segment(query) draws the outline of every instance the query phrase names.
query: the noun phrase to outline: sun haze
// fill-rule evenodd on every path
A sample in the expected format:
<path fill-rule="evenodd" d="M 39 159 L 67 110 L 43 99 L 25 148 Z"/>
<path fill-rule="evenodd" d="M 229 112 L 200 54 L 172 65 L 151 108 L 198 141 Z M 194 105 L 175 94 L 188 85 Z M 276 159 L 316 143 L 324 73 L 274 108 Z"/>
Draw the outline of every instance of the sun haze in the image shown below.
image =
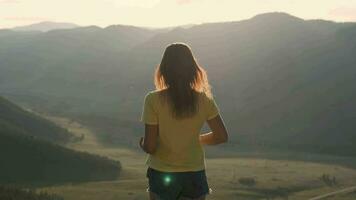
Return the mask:
<path fill-rule="evenodd" d="M 74 0 L 0 0 L 0 28 L 10 28 L 16 26 L 25 25 L 44 21 L 67 22 L 75 23 L 79 25 L 97 25 L 102 27 L 114 24 L 126 24 L 138 26 L 159 27 L 173 26 L 196 23 L 227 21 L 234 21 L 249 18 L 257 14 L 276 11 L 288 13 L 306 19 L 313 19 L 317 18 L 340 21 L 356 21 L 356 0 L 251 0 L 247 1 L 237 0 Z"/>

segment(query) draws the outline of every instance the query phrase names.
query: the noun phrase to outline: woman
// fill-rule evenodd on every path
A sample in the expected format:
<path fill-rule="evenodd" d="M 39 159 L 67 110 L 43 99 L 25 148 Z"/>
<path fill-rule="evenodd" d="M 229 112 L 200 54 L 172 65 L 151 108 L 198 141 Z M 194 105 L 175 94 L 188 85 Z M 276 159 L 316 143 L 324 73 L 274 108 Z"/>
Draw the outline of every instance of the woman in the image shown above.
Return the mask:
<path fill-rule="evenodd" d="M 228 138 L 227 132 L 217 106 L 212 96 L 206 73 L 204 69 L 198 65 L 189 46 L 183 43 L 173 43 L 166 47 L 161 63 L 157 67 L 155 74 L 155 81 L 156 91 L 151 91 L 145 96 L 143 112 L 140 120 L 145 123 L 145 136 L 140 141 L 141 148 L 149 155 L 146 162 L 148 166 L 147 173 L 149 184 L 149 194 L 151 200 L 168 200 L 185 199 L 204 200 L 209 191 L 208 185 L 205 172 L 205 164 L 204 151 L 201 145 L 214 145 L 226 142 Z M 212 131 L 204 134 L 200 134 L 200 130 L 206 121 Z"/>

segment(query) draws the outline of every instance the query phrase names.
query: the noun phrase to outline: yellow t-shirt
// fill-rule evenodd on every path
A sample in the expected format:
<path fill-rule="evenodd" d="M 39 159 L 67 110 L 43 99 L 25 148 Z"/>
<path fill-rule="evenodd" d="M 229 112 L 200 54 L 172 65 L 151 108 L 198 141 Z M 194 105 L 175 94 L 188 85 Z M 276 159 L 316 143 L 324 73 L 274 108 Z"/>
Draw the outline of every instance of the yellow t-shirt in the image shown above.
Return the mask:
<path fill-rule="evenodd" d="M 219 114 L 219 110 L 214 99 L 207 97 L 204 93 L 199 93 L 198 98 L 198 108 L 196 114 L 191 117 L 182 119 L 177 119 L 173 118 L 169 104 L 159 99 L 160 91 L 150 91 L 145 97 L 141 121 L 147 124 L 159 126 L 159 130 L 158 145 L 154 154 L 147 157 L 146 164 L 150 167 L 157 170 L 169 172 L 197 171 L 205 169 L 204 151 L 202 146 L 199 141 L 200 130 L 206 121 L 213 118 Z"/>

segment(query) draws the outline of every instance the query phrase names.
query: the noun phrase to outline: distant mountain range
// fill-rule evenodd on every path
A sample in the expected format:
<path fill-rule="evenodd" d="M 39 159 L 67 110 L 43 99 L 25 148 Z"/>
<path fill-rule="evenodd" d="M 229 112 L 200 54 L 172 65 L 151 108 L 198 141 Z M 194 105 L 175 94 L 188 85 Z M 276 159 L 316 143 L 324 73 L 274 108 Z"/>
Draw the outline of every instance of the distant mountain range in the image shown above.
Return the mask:
<path fill-rule="evenodd" d="M 120 173 L 121 167 L 120 163 L 103 157 L 75 151 L 63 147 L 54 143 L 63 143 L 69 136 L 67 131 L 36 115 L 22 109 L 4 98 L 0 97 L 0 184 L 50 184 L 62 182 L 72 182 L 116 179 Z"/>
<path fill-rule="evenodd" d="M 138 137 L 141 125 L 138 121 L 142 108 L 143 98 L 146 92 L 153 89 L 152 77 L 155 66 L 159 63 L 164 49 L 170 42 L 181 41 L 190 44 L 200 64 L 208 71 L 215 96 L 232 138 L 231 143 L 248 146 L 261 145 L 273 148 L 347 155 L 355 155 L 356 148 L 353 144 L 356 140 L 355 123 L 356 113 L 356 60 L 354 54 L 356 50 L 356 23 L 339 23 L 321 20 L 304 20 L 285 13 L 265 13 L 246 20 L 233 22 L 201 24 L 185 28 L 179 27 L 164 31 L 130 26 L 117 25 L 104 28 L 92 26 L 46 32 L 21 33 L 8 30 L 0 30 L 0 93 L 17 102 L 28 105 L 32 108 L 69 116 L 86 117 L 90 116 L 94 122 L 101 121 L 102 134 L 112 142 Z"/>
<path fill-rule="evenodd" d="M 79 27 L 78 25 L 71 23 L 55 22 L 47 21 L 43 21 L 43 22 L 22 26 L 20 26 L 12 28 L 12 30 L 17 31 L 39 31 L 46 32 L 51 30 L 62 29 L 70 29 Z"/>

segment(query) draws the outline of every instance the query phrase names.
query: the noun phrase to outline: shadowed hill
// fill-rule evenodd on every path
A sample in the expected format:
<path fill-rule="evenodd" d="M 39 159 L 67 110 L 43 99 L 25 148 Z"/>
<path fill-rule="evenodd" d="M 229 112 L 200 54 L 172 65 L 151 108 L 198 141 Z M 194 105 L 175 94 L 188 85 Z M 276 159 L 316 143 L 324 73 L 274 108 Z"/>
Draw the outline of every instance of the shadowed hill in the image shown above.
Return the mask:
<path fill-rule="evenodd" d="M 40 139 L 47 133 L 55 133 L 60 134 L 58 130 L 62 131 L 60 128 L 36 116 L 24 111 L 8 101 L 1 99 L 0 110 L 0 183 L 33 184 L 49 184 L 63 182 L 94 181 L 95 180 L 112 180 L 117 178 L 121 170 L 121 166 L 119 162 L 110 160 L 106 158 L 85 153 L 74 151 L 53 143 Z M 40 132 L 43 135 L 34 136 Z"/>
<path fill-rule="evenodd" d="M 16 132 L 29 136 L 35 137 L 49 141 L 60 143 L 65 143 L 69 142 L 72 136 L 68 131 L 57 126 L 51 122 L 38 116 L 26 111 L 14 104 L 4 98 L 0 97 L 0 123 L 2 128 L 7 127 L 11 128 L 12 127 L 16 129 Z"/>

